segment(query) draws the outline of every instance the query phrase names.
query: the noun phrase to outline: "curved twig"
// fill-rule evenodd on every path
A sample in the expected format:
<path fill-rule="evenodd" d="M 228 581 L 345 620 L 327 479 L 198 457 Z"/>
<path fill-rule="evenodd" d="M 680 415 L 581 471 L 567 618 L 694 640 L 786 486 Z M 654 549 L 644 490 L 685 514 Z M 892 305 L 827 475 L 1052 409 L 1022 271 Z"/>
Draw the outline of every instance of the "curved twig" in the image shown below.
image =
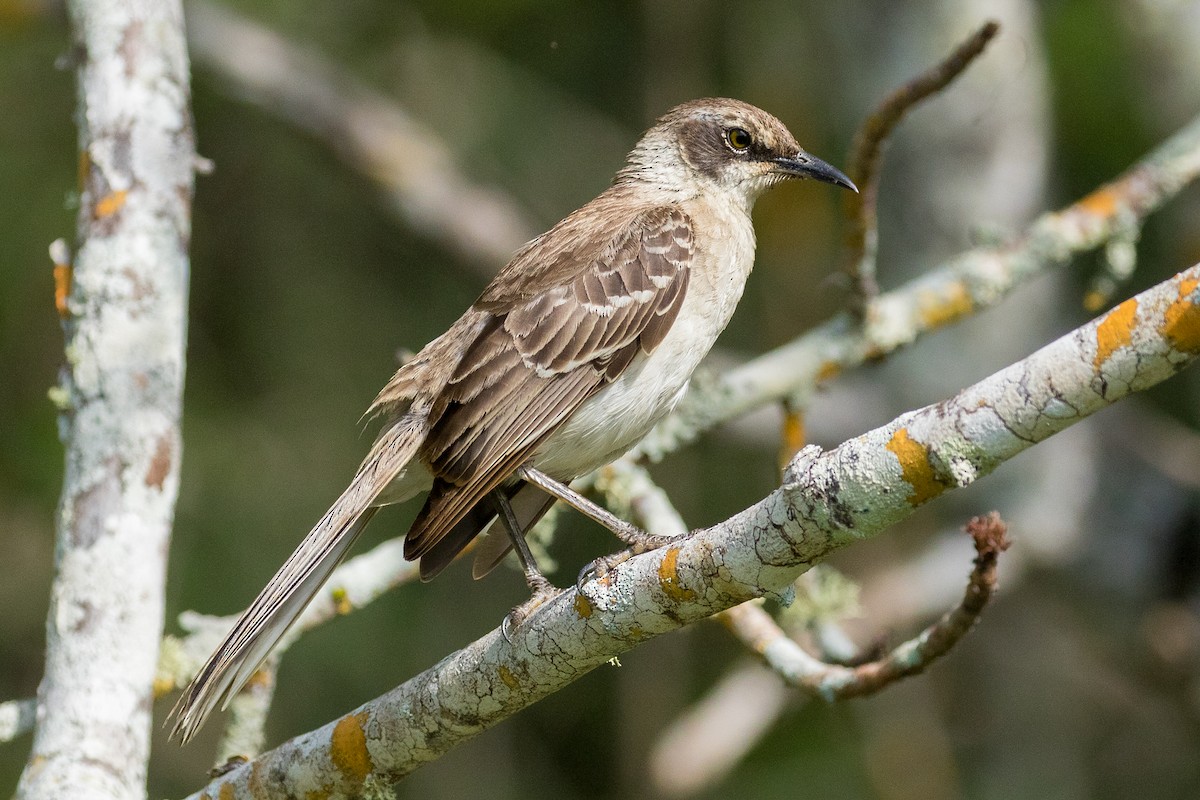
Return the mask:
<path fill-rule="evenodd" d="M 921 101 L 946 87 L 982 52 L 999 31 L 1000 25 L 995 21 L 989 21 L 941 62 L 890 93 L 864 122 L 855 137 L 848 162 L 848 173 L 859 188 L 859 193 L 847 193 L 844 202 L 844 212 L 850 226 L 847 241 L 847 268 L 855 287 L 855 311 L 862 314 L 869 302 L 877 296 L 879 290 L 875 275 L 878 240 L 877 219 L 878 188 L 884 145 L 888 137 L 907 112 Z"/>
<path fill-rule="evenodd" d="M 996 588 L 996 570 L 999 554 L 1009 546 L 1005 525 L 996 512 L 972 519 L 965 528 L 973 537 L 977 555 L 962 602 L 915 637 L 902 643 L 880 658 L 851 667 L 824 661 L 810 654 L 788 635 L 760 605 L 748 603 L 729 609 L 718 616 L 723 623 L 788 683 L 829 701 L 872 694 L 903 678 L 921 673 L 934 661 L 944 655 L 972 629 Z"/>

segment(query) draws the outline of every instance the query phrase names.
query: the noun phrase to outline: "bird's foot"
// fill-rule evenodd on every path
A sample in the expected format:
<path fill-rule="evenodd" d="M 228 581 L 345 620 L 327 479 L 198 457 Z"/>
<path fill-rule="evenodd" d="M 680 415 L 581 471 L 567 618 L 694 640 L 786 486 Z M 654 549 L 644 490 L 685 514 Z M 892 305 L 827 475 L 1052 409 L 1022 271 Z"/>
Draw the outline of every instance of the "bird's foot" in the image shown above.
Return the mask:
<path fill-rule="evenodd" d="M 505 617 L 501 626 L 501 631 L 506 641 L 512 644 L 515 632 L 534 615 L 537 610 L 550 601 L 562 594 L 564 590 L 553 585 L 543 576 L 539 574 L 536 580 L 527 578 L 533 593 L 529 599 L 512 609 Z"/>
<path fill-rule="evenodd" d="M 614 535 L 629 546 L 630 551 L 626 558 L 656 549 L 671 541 L 675 537 L 667 536 L 662 536 L 650 533 L 626 521 L 619 529 L 615 527 L 611 528 Z"/>
<path fill-rule="evenodd" d="M 578 574 L 575 586 L 577 593 L 584 594 L 584 586 L 593 579 L 601 580 L 614 568 L 635 555 L 632 547 L 615 553 L 600 557 L 585 565 Z"/>
<path fill-rule="evenodd" d="M 612 569 L 633 557 L 659 548 L 681 537 L 653 535 L 631 525 L 631 529 L 639 535 L 626 540 L 624 535 L 618 534 L 619 538 L 631 545 L 624 550 L 598 558 L 584 566 L 578 575 L 575 586 L 576 590 L 582 593 L 584 585 L 594 579 L 603 579 Z"/>

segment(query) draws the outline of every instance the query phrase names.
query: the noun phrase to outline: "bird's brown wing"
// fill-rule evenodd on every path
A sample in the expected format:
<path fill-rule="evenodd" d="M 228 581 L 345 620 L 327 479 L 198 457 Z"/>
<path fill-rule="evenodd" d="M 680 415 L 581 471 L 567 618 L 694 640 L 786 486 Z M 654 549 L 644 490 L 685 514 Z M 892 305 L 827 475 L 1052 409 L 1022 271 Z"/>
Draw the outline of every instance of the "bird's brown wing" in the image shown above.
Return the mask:
<path fill-rule="evenodd" d="M 413 560 L 429 552 L 484 497 L 510 476 L 584 401 L 620 375 L 639 352 L 651 353 L 662 341 L 678 313 L 686 291 L 693 250 L 691 220 L 676 207 L 658 207 L 644 211 L 585 262 L 574 266 L 546 265 L 545 274 L 553 272 L 562 279 L 551 286 L 530 279 L 515 284 L 508 295 L 492 287 L 476 306 L 491 315 L 462 357 L 451 379 L 436 399 L 430 416 L 431 428 L 419 455 L 434 476 L 434 485 L 405 542 L 405 556 Z M 439 563 L 447 561 L 441 546 Z"/>

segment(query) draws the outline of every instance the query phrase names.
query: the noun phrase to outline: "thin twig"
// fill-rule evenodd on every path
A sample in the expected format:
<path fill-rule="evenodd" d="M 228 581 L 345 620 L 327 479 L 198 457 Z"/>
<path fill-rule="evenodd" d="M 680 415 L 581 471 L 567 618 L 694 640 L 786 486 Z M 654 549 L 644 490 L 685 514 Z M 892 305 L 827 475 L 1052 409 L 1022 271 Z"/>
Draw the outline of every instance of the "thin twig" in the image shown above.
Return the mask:
<path fill-rule="evenodd" d="M 878 189 L 884 145 L 888 137 L 908 111 L 921 101 L 946 87 L 980 54 L 999 31 L 999 22 L 989 21 L 944 60 L 889 94 L 861 126 L 854 140 L 848 162 L 849 174 L 859 188 L 859 193 L 846 193 L 844 204 L 845 215 L 849 222 L 847 268 L 855 287 L 855 311 L 861 314 L 879 292 L 876 276 L 876 261 L 878 242 L 877 215 Z"/>
<path fill-rule="evenodd" d="M 761 656 L 789 683 L 830 701 L 872 694 L 905 677 L 921 673 L 934 661 L 947 653 L 974 625 L 996 588 L 996 569 L 999 553 L 1007 549 L 1006 526 L 996 512 L 972 519 L 965 528 L 974 538 L 977 556 L 962 603 L 916 637 L 901 644 L 880 659 L 854 667 L 824 662 L 805 651 L 757 604 L 744 604 L 725 611 L 718 616 L 736 636 Z"/>

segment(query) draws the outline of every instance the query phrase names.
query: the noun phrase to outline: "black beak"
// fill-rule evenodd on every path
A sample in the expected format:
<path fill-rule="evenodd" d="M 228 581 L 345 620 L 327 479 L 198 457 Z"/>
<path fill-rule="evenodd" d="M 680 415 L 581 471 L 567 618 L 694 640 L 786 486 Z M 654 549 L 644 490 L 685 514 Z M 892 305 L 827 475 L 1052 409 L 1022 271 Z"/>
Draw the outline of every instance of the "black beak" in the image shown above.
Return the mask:
<path fill-rule="evenodd" d="M 857 193 L 858 189 L 850 179 L 842 172 L 828 163 L 802 151 L 795 156 L 774 158 L 772 161 L 780 173 L 796 177 L 807 177 L 849 189 Z"/>

